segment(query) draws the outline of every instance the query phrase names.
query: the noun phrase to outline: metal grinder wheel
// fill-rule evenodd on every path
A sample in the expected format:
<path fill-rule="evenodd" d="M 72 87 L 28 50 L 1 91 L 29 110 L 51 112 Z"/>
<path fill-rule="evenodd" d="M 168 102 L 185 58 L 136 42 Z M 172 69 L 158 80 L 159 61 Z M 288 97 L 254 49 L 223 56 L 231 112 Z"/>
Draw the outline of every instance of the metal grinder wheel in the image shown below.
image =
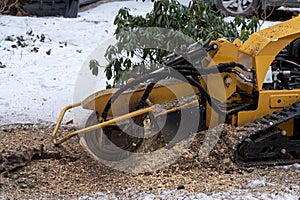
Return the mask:
<path fill-rule="evenodd" d="M 122 131 L 120 127 L 116 125 L 117 126 L 110 126 L 106 128 L 102 129 L 97 129 L 84 134 L 79 134 L 80 140 L 80 144 L 86 149 L 98 160 L 115 161 L 119 161 L 124 159 L 130 156 L 141 145 L 143 136 L 143 128 L 139 128 L 138 130 L 135 130 L 135 134 L 137 134 L 141 137 L 135 137 L 127 134 Z M 93 112 L 88 119 L 86 123 L 86 127 L 88 127 L 99 123 L 97 113 Z"/>

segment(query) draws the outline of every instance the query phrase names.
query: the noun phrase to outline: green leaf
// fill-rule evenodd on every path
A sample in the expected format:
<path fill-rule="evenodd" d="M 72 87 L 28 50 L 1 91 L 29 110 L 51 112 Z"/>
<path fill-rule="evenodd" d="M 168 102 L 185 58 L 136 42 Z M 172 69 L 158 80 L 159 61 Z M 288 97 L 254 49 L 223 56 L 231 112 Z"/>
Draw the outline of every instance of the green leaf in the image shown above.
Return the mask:
<path fill-rule="evenodd" d="M 33 182 L 28 185 L 28 186 L 30 189 L 34 189 L 36 187 L 36 183 L 33 183 Z"/>
<path fill-rule="evenodd" d="M 105 71 L 107 79 L 110 80 L 112 77 L 112 64 L 111 62 L 108 66 L 107 64 Z"/>
<path fill-rule="evenodd" d="M 110 84 L 106 81 L 106 89 L 108 89 L 112 88 L 112 85 Z"/>
<path fill-rule="evenodd" d="M 91 71 L 92 69 L 92 74 L 96 76 L 98 75 L 98 68 L 100 65 L 98 61 L 94 59 L 93 59 L 89 61 L 89 67 Z"/>

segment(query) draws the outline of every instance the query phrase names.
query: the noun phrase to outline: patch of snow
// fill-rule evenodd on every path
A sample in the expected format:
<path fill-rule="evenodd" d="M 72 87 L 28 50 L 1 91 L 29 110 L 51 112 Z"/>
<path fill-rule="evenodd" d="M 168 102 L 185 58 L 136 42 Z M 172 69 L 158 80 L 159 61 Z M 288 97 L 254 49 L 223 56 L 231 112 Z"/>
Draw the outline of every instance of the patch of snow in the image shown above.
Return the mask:
<path fill-rule="evenodd" d="M 297 200 L 298 198 L 298 197 L 294 195 L 296 194 L 293 194 L 280 192 L 277 194 L 261 194 L 260 198 L 259 199 L 267 200 L 269 199 L 284 200 L 288 200 L 286 199 L 293 200 Z"/>
<path fill-rule="evenodd" d="M 134 14 L 139 15 L 146 14 L 151 8 L 153 4 L 149 1 L 144 2 L 138 1 L 126 1 L 124 2 L 115 2 L 103 4 L 93 9 L 80 13 L 78 18 L 72 19 L 68 19 L 60 17 L 45 17 L 41 18 L 33 17 L 0 16 L 0 62 L 7 67 L 0 69 L 0 107 L 1 111 L 0 116 L 0 125 L 9 123 L 26 122 L 31 123 L 45 121 L 55 122 L 61 109 L 65 106 L 79 100 L 74 97 L 74 92 L 79 74 L 81 68 L 89 68 L 83 65 L 94 49 L 101 45 L 105 41 L 113 37 L 115 27 L 113 23 L 114 18 L 121 7 L 129 7 Z M 17 37 L 23 37 L 26 46 L 22 47 L 17 44 Z M 74 118 L 72 110 L 68 115 L 66 121 Z M 102 81 L 99 88 L 105 89 L 105 81 Z M 45 35 L 45 40 L 41 42 L 41 35 Z M 11 36 L 14 41 L 8 41 Z M 91 93 L 86 93 L 84 98 Z"/>
<path fill-rule="evenodd" d="M 253 187 L 262 186 L 260 187 L 266 186 L 266 184 L 265 180 L 252 180 L 246 185 L 249 187 Z"/>
<path fill-rule="evenodd" d="M 278 10 L 283 10 L 292 11 L 296 11 L 300 12 L 300 8 L 295 8 L 280 6 L 282 7 L 278 8 Z"/>
<path fill-rule="evenodd" d="M 293 164 L 289 165 L 275 166 L 275 168 L 282 169 L 289 169 L 293 167 L 297 169 L 300 169 L 300 164 L 298 163 Z"/>
<path fill-rule="evenodd" d="M 293 163 L 293 167 L 297 168 L 295 169 L 300 169 L 300 163 L 295 163 L 294 165 Z"/>
<path fill-rule="evenodd" d="M 96 193 L 89 196 L 83 196 L 78 199 L 98 200 L 103 199 L 136 199 L 141 200 L 148 199 L 146 200 L 161 199 L 176 199 L 181 200 L 186 199 L 197 200 L 195 199 L 204 200 L 220 200 L 229 198 L 235 200 L 268 200 L 270 199 L 283 200 L 287 199 L 292 200 L 297 200 L 298 198 L 294 191 L 274 191 L 270 193 L 257 192 L 250 189 L 235 189 L 237 190 L 226 191 L 213 194 L 197 193 L 192 193 L 185 190 L 170 190 L 154 191 L 138 192 L 133 190 L 127 191 L 129 190 L 125 190 L 118 195 L 113 194 L 109 193 L 106 194 L 102 193 Z M 260 186 L 256 187 L 260 189 Z"/>

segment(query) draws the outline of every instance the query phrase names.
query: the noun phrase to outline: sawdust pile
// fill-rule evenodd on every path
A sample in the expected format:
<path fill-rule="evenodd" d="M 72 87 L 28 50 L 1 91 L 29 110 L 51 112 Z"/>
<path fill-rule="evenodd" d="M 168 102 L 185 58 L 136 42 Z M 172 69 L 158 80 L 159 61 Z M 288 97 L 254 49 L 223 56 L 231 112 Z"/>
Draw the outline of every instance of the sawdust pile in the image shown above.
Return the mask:
<path fill-rule="evenodd" d="M 225 125 L 220 125 L 210 130 L 201 132 L 196 135 L 186 153 L 181 156 L 172 168 L 176 167 L 181 170 L 188 170 L 197 168 L 199 169 L 208 168 L 220 171 L 227 173 L 231 173 L 238 168 L 232 161 L 233 152 L 234 152 L 233 148 L 235 144 L 239 141 L 240 137 L 239 133 L 235 131 L 235 129 L 228 125 L 224 124 Z"/>
<path fill-rule="evenodd" d="M 296 170 L 288 170 L 290 175 L 287 176 L 293 179 L 288 182 L 283 181 L 287 173 L 282 169 L 270 170 L 266 171 L 266 168 L 240 168 L 231 162 L 232 146 L 238 139 L 238 134 L 234 129 L 229 126 L 219 126 L 211 131 L 199 132 L 179 159 L 172 164 L 156 171 L 148 171 L 143 173 L 135 174 L 126 173 L 118 171 L 103 165 L 91 158 L 79 144 L 78 138 L 74 138 L 59 147 L 54 147 L 51 142 L 51 132 L 54 127 L 48 124 L 41 125 L 10 125 L 0 127 L 0 148 L 1 156 L 7 159 L 11 156 L 14 151 L 16 156 L 26 152 L 31 152 L 31 161 L 26 162 L 24 166 L 19 166 L 16 168 L 2 168 L 0 184 L 0 198 L 20 198 L 24 199 L 29 198 L 61 198 L 68 199 L 92 194 L 96 192 L 111 193 L 122 198 L 127 198 L 128 193 L 124 192 L 131 188 L 134 194 L 141 192 L 155 192 L 165 190 L 179 190 L 184 189 L 190 192 L 202 192 L 206 194 L 212 194 L 217 192 L 245 188 L 249 179 L 261 179 L 261 177 L 274 183 L 279 182 L 279 186 L 275 184 L 267 189 L 270 190 L 280 187 L 286 188 L 288 184 L 294 183 L 297 184 L 298 177 L 292 175 Z M 199 155 L 199 149 L 205 149 L 203 142 L 205 139 L 209 140 L 219 135 L 220 136 L 214 149 L 207 154 Z M 75 129 L 70 126 L 64 126 L 61 131 L 64 135 Z M 46 157 L 40 157 L 45 153 Z M 208 142 L 208 145 L 213 144 Z"/>

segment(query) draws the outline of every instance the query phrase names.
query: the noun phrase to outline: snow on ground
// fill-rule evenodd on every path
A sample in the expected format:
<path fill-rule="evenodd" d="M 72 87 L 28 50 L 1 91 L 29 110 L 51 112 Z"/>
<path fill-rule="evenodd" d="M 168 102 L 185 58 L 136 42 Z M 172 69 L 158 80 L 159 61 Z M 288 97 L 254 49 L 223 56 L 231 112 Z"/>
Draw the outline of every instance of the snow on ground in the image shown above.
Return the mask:
<path fill-rule="evenodd" d="M 60 17 L 46 17 L 42 18 L 28 17 L 0 16 L 0 61 L 6 68 L 0 68 L 0 124 L 20 122 L 32 122 L 47 121 L 54 122 L 58 116 L 61 109 L 66 105 L 79 100 L 74 94 L 77 79 L 81 68 L 89 68 L 86 66 L 82 66 L 88 57 L 96 47 L 112 37 L 115 29 L 113 22 L 114 17 L 121 7 L 129 7 L 136 14 L 143 14 L 150 10 L 151 6 L 151 2 L 146 2 L 126 1 L 124 2 L 116 2 L 103 4 L 94 9 L 80 13 L 79 17 L 75 19 L 68 19 Z M 28 45 L 28 46 L 21 48 L 17 42 Z M 90 91 L 83 91 L 84 98 L 88 95 Z M 105 81 L 102 81 L 101 89 L 105 88 Z M 70 120 L 73 115 L 69 115 Z"/>
<path fill-rule="evenodd" d="M 82 100 L 97 89 L 103 89 L 105 86 L 105 78 L 102 72 L 100 82 L 96 82 L 99 78 L 93 77 L 88 69 L 87 64 L 88 59 L 96 47 L 101 47 L 102 43 L 108 44 L 113 35 L 115 27 L 113 23 L 114 18 L 118 11 L 122 7 L 129 7 L 134 14 L 144 14 L 150 10 L 153 4 L 149 1 L 145 2 L 139 1 L 123 1 L 102 4 L 93 9 L 80 13 L 78 18 L 74 19 L 68 19 L 60 17 L 42 17 L 44 18 L 29 17 L 0 16 L 0 61 L 6 68 L 0 68 L 0 124 L 23 122 L 39 122 L 46 121 L 55 122 L 61 109 L 65 106 L 74 102 Z M 87 117 L 78 110 L 75 117 L 73 113 L 67 115 L 66 121 L 74 118 L 79 121 Z M 106 48 L 103 45 L 100 50 L 103 53 Z M 267 26 L 274 22 L 264 23 L 264 26 Z M 183 0 L 181 2 L 187 4 L 188 0 Z M 99 48 L 97 54 L 93 54 L 99 57 Z M 18 45 L 27 45 L 23 48 Z M 85 77 L 84 81 L 81 76 Z"/>
<path fill-rule="evenodd" d="M 286 191 L 281 191 L 277 193 L 275 191 L 262 193 L 263 192 L 256 192 L 254 188 L 250 187 L 249 189 L 240 189 L 230 190 L 230 191 L 211 194 L 199 193 L 191 193 L 185 190 L 163 190 L 159 192 L 144 192 L 136 193 L 136 191 L 125 190 L 123 194 L 118 194 L 119 196 L 109 192 L 105 193 L 99 192 L 85 196 L 80 197 L 79 200 L 89 199 L 90 200 L 105 200 L 112 199 L 110 200 L 125 199 L 150 200 L 159 199 L 173 199 L 182 200 L 186 199 L 193 200 L 220 200 L 224 199 L 241 200 L 267 200 L 271 199 L 282 200 L 299 200 L 295 192 L 291 191 L 286 188 Z"/>

